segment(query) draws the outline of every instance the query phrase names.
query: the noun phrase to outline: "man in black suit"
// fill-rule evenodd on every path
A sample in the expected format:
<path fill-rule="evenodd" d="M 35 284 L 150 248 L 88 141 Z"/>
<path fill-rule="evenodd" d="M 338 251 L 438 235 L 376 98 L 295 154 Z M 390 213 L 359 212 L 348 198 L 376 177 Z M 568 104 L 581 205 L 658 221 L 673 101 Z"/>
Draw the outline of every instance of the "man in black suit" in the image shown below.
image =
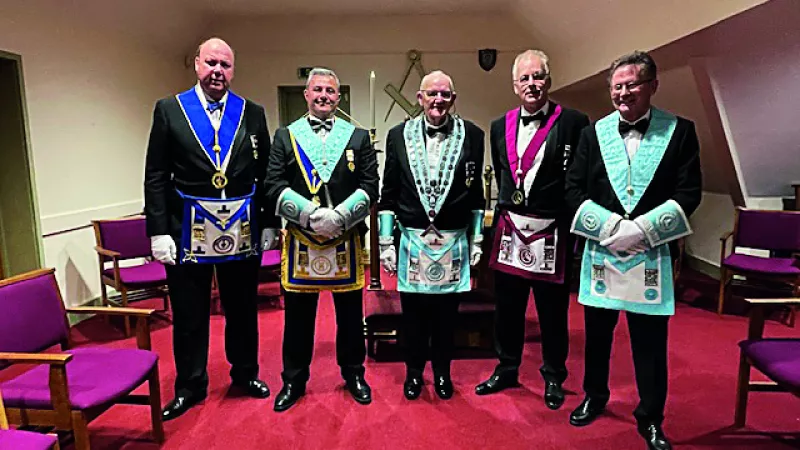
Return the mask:
<path fill-rule="evenodd" d="M 263 186 L 270 144 L 264 109 L 228 90 L 234 75 L 234 53 L 227 43 L 216 37 L 200 44 L 195 59 L 196 85 L 183 93 L 162 99 L 156 103 L 147 153 L 145 172 L 145 210 L 153 257 L 166 265 L 168 281 L 173 311 L 173 346 L 176 366 L 175 397 L 163 410 L 164 421 L 179 416 L 206 397 L 208 382 L 207 370 L 211 279 L 215 269 L 226 319 L 225 342 L 232 383 L 254 397 L 265 398 L 270 394 L 267 385 L 258 378 L 258 329 L 256 304 L 262 228 L 264 237 L 275 236 L 279 220 L 262 208 Z M 267 247 L 275 242 L 268 238 Z"/>
<path fill-rule="evenodd" d="M 283 349 L 283 387 L 275 399 L 275 411 L 286 411 L 305 393 L 314 344 L 314 332 L 318 298 L 321 291 L 330 290 L 333 294 L 337 325 L 336 354 L 346 388 L 358 403 L 367 404 L 371 402 L 371 390 L 364 377 L 365 342 L 363 332 L 362 289 L 364 285 L 364 270 L 361 262 L 362 244 L 366 228 L 363 222 L 368 215 L 370 205 L 378 196 L 377 159 L 368 132 L 334 116 L 340 99 L 339 80 L 334 71 L 316 68 L 310 72 L 304 93 L 308 106 L 308 115 L 276 131 L 267 173 L 267 195 L 271 207 L 287 221 L 287 232 L 283 247 L 282 285 L 285 290 L 285 315 Z"/>
<path fill-rule="evenodd" d="M 584 390 L 587 397 L 570 415 L 570 423 L 579 427 L 590 424 L 602 413 L 609 398 L 609 365 L 614 331 L 621 310 L 626 312 L 640 402 L 634 412 L 639 432 L 650 449 L 663 450 L 672 448 L 662 429 L 667 392 L 667 355 L 668 319 L 674 312 L 673 258 L 677 255 L 675 246 L 676 240 L 692 233 L 688 218 L 701 201 L 701 174 L 698 140 L 693 122 L 651 106 L 651 98 L 658 88 L 657 67 L 652 58 L 645 52 L 634 52 L 613 62 L 609 72 L 610 96 L 616 111 L 583 130 L 581 141 L 567 175 L 567 203 L 576 212 L 570 231 L 587 238 L 582 264 L 579 302 L 585 306 L 585 326 L 586 334 Z"/>
<path fill-rule="evenodd" d="M 516 57 L 512 70 L 514 92 L 521 98 L 522 106 L 509 111 L 491 124 L 491 152 L 498 188 L 498 202 L 495 210 L 493 247 L 490 265 L 494 270 L 496 307 L 495 316 L 495 348 L 500 361 L 490 378 L 476 386 L 477 395 L 491 394 L 518 384 L 519 367 L 522 361 L 525 330 L 525 316 L 529 295 L 533 291 L 541 334 L 543 362 L 540 370 L 545 382 L 544 399 L 547 407 L 556 410 L 564 403 L 563 381 L 567 378 L 569 279 L 573 243 L 568 230 L 570 217 L 564 201 L 565 172 L 578 145 L 581 130 L 590 123 L 585 114 L 561 106 L 549 100 L 551 76 L 547 54 L 537 50 L 527 50 Z"/>
<path fill-rule="evenodd" d="M 429 352 L 434 376 L 434 391 L 440 399 L 450 399 L 454 393 L 450 370 L 455 324 L 459 303 L 459 293 L 470 290 L 470 266 L 476 265 L 480 259 L 484 210 L 483 191 L 479 176 L 484 159 L 484 132 L 472 123 L 449 113 L 457 97 L 451 78 L 442 71 L 434 71 L 423 78 L 417 96 L 425 114 L 392 128 L 388 133 L 383 188 L 379 208 L 381 257 L 384 268 L 391 273 L 396 271 L 403 315 L 407 373 L 403 388 L 405 397 L 412 401 L 420 396 L 423 384 L 423 372 Z M 395 218 L 398 229 L 395 233 Z"/>

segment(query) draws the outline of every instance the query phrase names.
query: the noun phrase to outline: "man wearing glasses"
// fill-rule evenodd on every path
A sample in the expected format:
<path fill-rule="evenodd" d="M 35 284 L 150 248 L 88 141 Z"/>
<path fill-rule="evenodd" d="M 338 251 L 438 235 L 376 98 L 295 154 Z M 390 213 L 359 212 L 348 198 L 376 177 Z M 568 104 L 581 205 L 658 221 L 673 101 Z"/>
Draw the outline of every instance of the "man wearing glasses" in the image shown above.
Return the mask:
<path fill-rule="evenodd" d="M 639 432 L 650 449 L 670 449 L 671 445 L 662 431 L 667 390 L 667 335 L 669 318 L 674 312 L 673 260 L 676 255 L 676 240 L 692 233 L 688 218 L 701 201 L 701 175 L 698 139 L 692 122 L 651 106 L 651 98 L 658 88 L 656 64 L 646 52 L 634 52 L 613 62 L 609 71 L 611 100 L 616 111 L 584 130 L 574 160 L 567 173 L 566 187 L 568 205 L 576 211 L 570 231 L 587 239 L 582 262 L 579 302 L 584 305 L 586 339 L 585 354 L 584 401 L 570 414 L 570 424 L 582 427 L 593 422 L 604 410 L 609 398 L 609 364 L 614 330 L 621 310 L 626 312 L 640 402 L 634 412 Z"/>
<path fill-rule="evenodd" d="M 434 391 L 440 399 L 449 399 L 454 394 L 450 371 L 454 329 L 459 303 L 459 293 L 470 290 L 470 267 L 478 263 L 481 255 L 482 227 L 484 211 L 482 186 L 480 172 L 484 159 L 484 132 L 472 123 L 449 113 L 457 97 L 451 79 L 445 72 L 435 71 L 423 77 L 417 98 L 425 114 L 396 126 L 388 132 L 384 179 L 379 208 L 381 260 L 385 271 L 397 274 L 403 314 L 403 337 L 405 341 L 407 373 L 403 388 L 405 397 L 410 400 L 418 399 L 422 391 L 424 369 L 429 352 L 434 376 Z"/>
<path fill-rule="evenodd" d="M 533 291 L 541 334 L 543 362 L 540 371 L 545 381 L 544 398 L 547 407 L 554 410 L 563 406 L 565 396 L 561 385 L 567 377 L 569 277 L 573 243 L 568 230 L 570 216 L 564 200 L 565 172 L 578 145 L 581 130 L 589 124 L 588 116 L 550 101 L 548 94 L 551 83 L 548 56 L 539 50 L 527 50 L 516 57 L 512 70 L 514 92 L 520 97 L 521 106 L 513 109 L 492 123 L 490 140 L 492 159 L 498 187 L 498 199 L 494 219 L 494 234 L 490 265 L 494 269 L 496 307 L 495 316 L 495 348 L 500 361 L 491 377 L 476 387 L 476 395 L 487 395 L 518 385 L 519 368 L 522 358 L 525 330 L 525 316 L 529 295 Z"/>

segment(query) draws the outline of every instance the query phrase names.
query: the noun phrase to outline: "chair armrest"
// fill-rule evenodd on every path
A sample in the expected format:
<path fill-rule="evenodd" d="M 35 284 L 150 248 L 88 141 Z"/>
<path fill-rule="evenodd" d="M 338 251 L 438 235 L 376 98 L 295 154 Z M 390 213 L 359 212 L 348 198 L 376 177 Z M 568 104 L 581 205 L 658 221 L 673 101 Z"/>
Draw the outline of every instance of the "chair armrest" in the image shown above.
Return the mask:
<path fill-rule="evenodd" d="M 723 261 L 726 257 L 727 242 L 731 237 L 733 235 L 733 231 L 728 231 L 721 236 L 720 239 L 721 248 L 720 249 L 720 264 L 722 267 Z"/>
<path fill-rule="evenodd" d="M 152 350 L 149 319 L 155 315 L 155 309 L 124 308 L 116 307 L 72 307 L 66 309 L 66 313 L 85 314 L 94 314 L 124 316 L 136 318 L 136 332 L 137 348 L 145 350 Z"/>
<path fill-rule="evenodd" d="M 63 366 L 72 359 L 73 355 L 64 353 L 59 354 L 43 353 L 30 353 L 8 352 L 0 352 L 0 360 L 3 360 L 12 364 L 45 364 L 59 366 Z"/>
<path fill-rule="evenodd" d="M 728 240 L 733 235 L 733 231 L 729 231 L 725 233 L 718 239 L 723 242 Z"/>
<path fill-rule="evenodd" d="M 111 258 L 118 258 L 121 254 L 118 252 L 106 249 L 100 246 L 95 246 L 94 248 L 97 253 L 104 256 Z"/>
<path fill-rule="evenodd" d="M 156 310 L 154 309 L 128 308 L 118 307 L 72 307 L 66 308 L 66 312 L 72 314 L 94 314 L 118 316 L 139 317 L 149 317 L 153 316 Z"/>
<path fill-rule="evenodd" d="M 757 299 L 745 298 L 745 301 L 753 306 L 750 311 L 750 317 L 748 331 L 748 339 L 752 340 L 763 339 L 763 334 L 765 321 L 764 306 L 767 305 L 793 305 L 800 304 L 800 298 L 769 298 Z"/>

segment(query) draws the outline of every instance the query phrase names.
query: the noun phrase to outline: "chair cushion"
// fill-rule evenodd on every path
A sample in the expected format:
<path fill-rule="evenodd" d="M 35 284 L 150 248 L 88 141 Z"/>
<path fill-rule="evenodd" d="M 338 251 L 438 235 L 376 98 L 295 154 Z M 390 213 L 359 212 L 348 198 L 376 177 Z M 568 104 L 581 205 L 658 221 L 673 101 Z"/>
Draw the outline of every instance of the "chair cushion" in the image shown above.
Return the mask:
<path fill-rule="evenodd" d="M 800 276 L 800 268 L 793 266 L 793 258 L 768 258 L 734 253 L 727 257 L 723 261 L 723 266 L 736 270 L 773 275 L 795 275 Z"/>
<path fill-rule="evenodd" d="M 56 436 L 42 434 L 33 432 L 14 430 L 0 430 L 0 449 L 29 450 L 46 450 L 51 449 L 57 442 Z"/>
<path fill-rule="evenodd" d="M 262 253 L 261 267 L 265 267 L 278 266 L 281 264 L 281 250 L 270 250 Z"/>
<path fill-rule="evenodd" d="M 166 284 L 166 271 L 162 263 L 158 262 L 152 262 L 144 264 L 130 267 L 120 267 L 120 274 L 122 283 L 131 288 L 152 286 L 155 285 Z M 104 270 L 104 274 L 109 277 L 114 278 L 114 273 L 113 268 Z"/>
<path fill-rule="evenodd" d="M 154 352 L 136 349 L 115 349 L 96 347 L 70 350 L 66 352 L 74 355 L 72 360 L 66 366 L 69 396 L 73 409 L 81 410 L 111 402 L 129 393 L 144 381 L 159 359 Z M 7 407 L 14 408 L 51 409 L 49 382 L 49 365 L 39 365 L 34 368 L 11 380 L 0 384 L 0 389 Z"/>
<path fill-rule="evenodd" d="M 753 366 L 783 387 L 795 390 L 800 388 L 800 339 L 784 338 L 775 338 L 772 339 L 746 340 L 739 343 L 744 355 L 749 358 Z"/>

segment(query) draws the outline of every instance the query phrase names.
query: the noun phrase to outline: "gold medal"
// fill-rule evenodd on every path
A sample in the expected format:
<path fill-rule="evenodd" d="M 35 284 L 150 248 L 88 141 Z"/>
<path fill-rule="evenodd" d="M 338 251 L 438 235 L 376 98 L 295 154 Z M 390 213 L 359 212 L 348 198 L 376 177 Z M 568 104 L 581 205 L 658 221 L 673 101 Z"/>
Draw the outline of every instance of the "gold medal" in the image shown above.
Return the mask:
<path fill-rule="evenodd" d="M 349 162 L 347 168 L 352 172 L 354 172 L 355 168 L 355 166 L 354 162 Z"/>
<path fill-rule="evenodd" d="M 320 199 L 318 195 L 314 195 L 312 199 L 312 202 L 317 205 L 321 205 L 321 203 Z"/>
<path fill-rule="evenodd" d="M 224 189 L 228 183 L 228 180 L 225 174 L 219 171 L 214 173 L 211 179 L 212 185 L 216 188 L 220 190 Z"/>
<path fill-rule="evenodd" d="M 524 197 L 523 193 L 519 190 L 515 190 L 512 194 L 511 199 L 513 204 L 517 205 L 521 205 L 524 201 Z"/>

